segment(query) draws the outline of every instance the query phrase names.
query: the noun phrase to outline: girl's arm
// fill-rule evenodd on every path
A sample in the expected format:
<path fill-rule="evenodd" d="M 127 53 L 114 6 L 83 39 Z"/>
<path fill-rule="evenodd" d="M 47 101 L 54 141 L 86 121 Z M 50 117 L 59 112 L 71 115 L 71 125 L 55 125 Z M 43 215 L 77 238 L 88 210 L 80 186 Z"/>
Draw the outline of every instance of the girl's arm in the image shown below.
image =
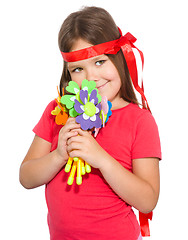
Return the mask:
<path fill-rule="evenodd" d="M 133 160 L 133 174 L 126 169 L 118 162 L 110 157 L 106 160 L 106 164 L 102 166 L 103 167 L 99 169 L 108 183 L 117 194 L 125 201 L 129 204 L 133 206 L 140 211 L 144 213 L 148 213 L 154 209 L 157 203 L 159 195 L 159 160 L 156 158 L 147 158 L 137 159 Z"/>
<path fill-rule="evenodd" d="M 117 195 L 123 199 L 124 201 L 133 206 L 140 211 L 144 213 L 147 213 L 153 210 L 157 203 L 159 194 L 159 160 L 156 158 L 149 158 L 137 159 L 133 160 L 133 174 L 126 169 L 117 161 L 108 154 L 96 141 L 87 131 L 78 130 L 79 136 L 73 137 L 68 140 L 68 147 L 67 149 L 71 157 L 79 157 L 88 162 L 91 166 L 99 169 L 103 175 L 105 179 Z"/>
<path fill-rule="evenodd" d="M 77 134 L 76 129 L 80 127 L 80 125 L 75 123 L 75 121 L 73 118 L 69 118 L 65 126 L 60 130 L 59 134 L 58 145 L 57 149 L 50 153 L 51 147 L 51 143 L 50 143 L 36 135 L 24 160 L 21 165 L 20 170 L 20 181 L 23 186 L 28 189 L 34 188 L 46 184 L 52 180 L 65 164 L 69 156 L 68 155 L 66 147 L 67 139 Z M 76 131 L 71 131 L 72 128 Z"/>
<path fill-rule="evenodd" d="M 51 143 L 50 143 L 36 135 L 24 160 L 21 165 L 20 170 L 20 182 L 25 188 L 29 189 L 37 187 L 47 183 L 54 177 L 63 166 L 66 163 L 60 157 L 57 153 L 57 151 L 50 152 L 51 147 Z"/>

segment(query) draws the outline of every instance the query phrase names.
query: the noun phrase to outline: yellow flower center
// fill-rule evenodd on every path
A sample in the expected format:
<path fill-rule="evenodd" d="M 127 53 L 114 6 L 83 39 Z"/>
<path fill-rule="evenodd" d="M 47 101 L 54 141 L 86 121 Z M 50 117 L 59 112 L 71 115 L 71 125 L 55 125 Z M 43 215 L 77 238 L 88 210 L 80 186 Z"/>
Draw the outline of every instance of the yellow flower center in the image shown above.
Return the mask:
<path fill-rule="evenodd" d="M 91 102 L 87 102 L 84 106 L 84 111 L 87 116 L 92 117 L 94 114 L 95 116 L 96 110 L 96 109 L 95 105 Z"/>

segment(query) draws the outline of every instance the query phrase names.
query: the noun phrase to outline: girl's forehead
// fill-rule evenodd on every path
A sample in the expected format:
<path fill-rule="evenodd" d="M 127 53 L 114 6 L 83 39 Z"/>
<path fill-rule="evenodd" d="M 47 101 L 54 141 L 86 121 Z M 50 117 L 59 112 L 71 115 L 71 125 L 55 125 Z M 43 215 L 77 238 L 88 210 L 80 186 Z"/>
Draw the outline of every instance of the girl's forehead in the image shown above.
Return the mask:
<path fill-rule="evenodd" d="M 77 40 L 76 40 L 72 47 L 70 52 L 76 51 L 86 48 L 93 46 L 92 44 L 80 38 Z"/>

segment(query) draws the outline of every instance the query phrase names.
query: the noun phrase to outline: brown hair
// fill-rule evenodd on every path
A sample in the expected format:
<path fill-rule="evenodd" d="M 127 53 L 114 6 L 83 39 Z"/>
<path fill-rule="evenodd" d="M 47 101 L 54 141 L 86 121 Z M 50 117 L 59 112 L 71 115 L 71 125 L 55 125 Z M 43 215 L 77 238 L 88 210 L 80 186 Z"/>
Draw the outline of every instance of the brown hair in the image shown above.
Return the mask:
<path fill-rule="evenodd" d="M 60 51 L 65 52 L 69 52 L 75 42 L 80 38 L 94 45 L 114 40 L 119 38 L 120 34 L 118 29 L 113 19 L 109 13 L 105 10 L 101 8 L 95 7 L 86 7 L 81 10 L 73 13 L 68 16 L 65 20 L 62 25 L 59 33 L 58 40 Z M 121 50 L 115 55 L 108 55 L 108 56 L 115 66 L 119 74 L 122 84 L 120 91 L 123 99 L 128 102 L 132 102 L 138 104 L 137 98 L 133 89 L 127 65 L 125 59 Z M 71 79 L 66 62 L 64 61 L 63 71 L 60 82 L 60 92 L 62 96 L 62 88 L 65 88 Z"/>

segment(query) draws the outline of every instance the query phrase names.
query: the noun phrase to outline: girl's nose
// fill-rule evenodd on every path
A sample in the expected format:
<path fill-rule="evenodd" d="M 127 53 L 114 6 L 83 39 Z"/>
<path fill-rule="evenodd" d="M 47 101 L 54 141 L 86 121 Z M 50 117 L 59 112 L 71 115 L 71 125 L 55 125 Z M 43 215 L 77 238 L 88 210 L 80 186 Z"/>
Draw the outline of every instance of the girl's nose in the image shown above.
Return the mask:
<path fill-rule="evenodd" d="M 89 81 L 97 81 L 98 79 L 98 75 L 96 71 L 92 69 L 89 69 L 86 74 L 86 79 Z"/>

